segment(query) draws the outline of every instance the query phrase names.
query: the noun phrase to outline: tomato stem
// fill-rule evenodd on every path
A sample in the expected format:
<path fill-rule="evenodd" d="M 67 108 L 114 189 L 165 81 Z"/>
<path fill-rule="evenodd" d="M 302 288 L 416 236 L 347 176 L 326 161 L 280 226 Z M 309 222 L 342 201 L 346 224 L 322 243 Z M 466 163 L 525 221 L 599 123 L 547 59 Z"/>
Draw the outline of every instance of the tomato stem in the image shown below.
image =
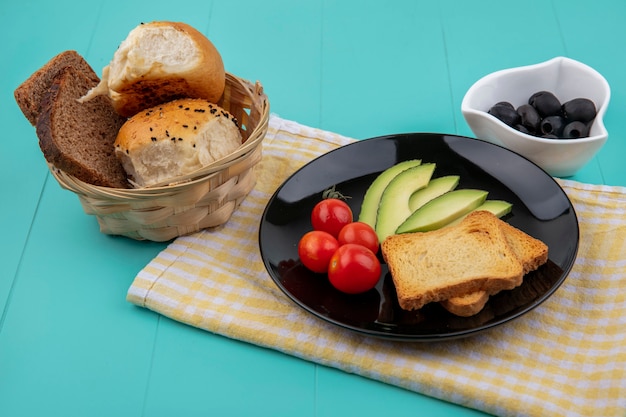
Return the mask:
<path fill-rule="evenodd" d="M 325 199 L 333 198 L 338 199 L 346 200 L 352 197 L 349 196 L 345 196 L 340 192 L 336 190 L 336 186 L 334 184 L 332 187 L 323 191 L 322 196 Z"/>

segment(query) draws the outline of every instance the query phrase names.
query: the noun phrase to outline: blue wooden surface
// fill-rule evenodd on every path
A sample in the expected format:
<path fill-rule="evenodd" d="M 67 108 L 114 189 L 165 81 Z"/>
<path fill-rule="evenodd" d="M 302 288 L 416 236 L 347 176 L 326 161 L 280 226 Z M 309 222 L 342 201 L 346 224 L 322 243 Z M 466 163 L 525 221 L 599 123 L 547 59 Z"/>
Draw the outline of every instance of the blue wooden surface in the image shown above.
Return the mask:
<path fill-rule="evenodd" d="M 185 326 L 125 302 L 125 294 L 136 273 L 166 245 L 100 235 L 95 219 L 85 215 L 75 195 L 61 189 L 50 176 L 33 130 L 14 103 L 13 89 L 56 53 L 71 48 L 84 55 L 97 71 L 107 64 L 120 41 L 142 20 L 183 20 L 207 34 L 221 52 L 228 71 L 245 78 L 262 82 L 270 98 L 273 112 L 301 123 L 358 138 L 403 132 L 439 132 L 472 135 L 459 110 L 466 88 L 485 74 L 502 68 L 537 63 L 562 54 L 586 63 L 605 75 L 612 88 L 612 99 L 605 121 L 611 137 L 598 156 L 573 178 L 583 182 L 626 185 L 624 126 L 621 116 L 626 104 L 626 1 L 598 0 L 592 3 L 572 0 L 505 2 L 497 0 L 457 1 L 334 1 L 330 0 L 150 1 L 4 1 L 0 2 L 1 67 L 0 86 L 0 124 L 3 128 L 0 173 L 2 187 L 0 261 L 0 416 L 206 416 L 210 415 L 257 416 L 376 416 L 383 415 L 478 416 L 482 413 L 380 383 Z"/>

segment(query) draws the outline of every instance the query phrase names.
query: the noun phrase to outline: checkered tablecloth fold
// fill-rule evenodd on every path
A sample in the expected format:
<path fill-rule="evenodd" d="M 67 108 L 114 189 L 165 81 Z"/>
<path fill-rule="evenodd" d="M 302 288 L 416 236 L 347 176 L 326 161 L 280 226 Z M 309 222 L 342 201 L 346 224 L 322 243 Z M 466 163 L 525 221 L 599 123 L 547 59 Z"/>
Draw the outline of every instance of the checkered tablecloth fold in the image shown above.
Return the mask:
<path fill-rule="evenodd" d="M 625 416 L 626 409 L 626 188 L 590 185 L 566 180 L 558 180 L 574 205 L 580 224 L 580 244 L 577 260 L 568 278 L 552 297 L 530 313 L 492 331 L 464 339 L 435 343 L 410 343 L 381 340 L 359 335 L 336 327 L 308 314 L 283 295 L 265 271 L 258 248 L 258 227 L 264 207 L 275 190 L 289 175 L 314 158 L 353 140 L 333 133 L 311 128 L 273 115 L 263 147 L 263 158 L 257 169 L 257 185 L 225 226 L 176 239 L 136 275 L 127 295 L 128 301 L 184 323 L 232 338 L 275 349 L 320 364 L 333 367 L 497 415 L 508 416 Z"/>

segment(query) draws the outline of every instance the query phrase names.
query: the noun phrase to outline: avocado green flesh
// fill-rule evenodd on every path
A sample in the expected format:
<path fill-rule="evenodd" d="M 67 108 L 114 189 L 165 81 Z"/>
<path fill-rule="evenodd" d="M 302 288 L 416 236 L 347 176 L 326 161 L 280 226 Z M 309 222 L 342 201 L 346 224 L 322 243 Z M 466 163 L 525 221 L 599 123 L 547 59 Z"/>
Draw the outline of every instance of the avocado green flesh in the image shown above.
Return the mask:
<path fill-rule="evenodd" d="M 396 229 L 396 233 L 420 232 L 424 232 L 438 229 L 442 227 L 477 208 L 485 202 L 488 192 L 483 190 L 467 189 L 461 189 L 448 192 L 430 201 L 414 212 Z"/>
<path fill-rule="evenodd" d="M 372 183 L 368 188 L 365 194 L 358 220 L 368 224 L 373 228 L 375 227 L 377 214 L 381 197 L 388 184 L 399 174 L 407 169 L 421 165 L 421 160 L 408 160 L 399 163 L 383 171 Z"/>
<path fill-rule="evenodd" d="M 452 175 L 450 176 L 446 176 L 433 179 L 429 182 L 428 186 L 422 189 L 417 191 L 410 196 L 409 203 L 409 208 L 411 212 L 413 212 L 431 200 L 456 188 L 460 180 L 459 176 Z"/>
<path fill-rule="evenodd" d="M 474 211 L 484 210 L 493 213 L 496 217 L 500 218 L 511 212 L 512 208 L 512 204 L 508 202 L 501 200 L 486 200 L 483 204 L 479 206 L 475 209 L 466 214 L 461 216 L 447 225 L 452 225 L 460 223 L 467 215 Z"/>
<path fill-rule="evenodd" d="M 512 208 L 512 204 L 506 201 L 500 200 L 487 200 L 475 210 L 484 210 L 489 211 L 498 217 L 502 217 L 507 214 L 511 212 Z"/>
<path fill-rule="evenodd" d="M 375 230 L 380 242 L 390 235 L 394 234 L 399 225 L 403 223 L 412 213 L 409 207 L 409 200 L 411 195 L 415 192 L 428 186 L 435 168 L 435 163 L 429 163 L 410 168 L 400 173 L 388 184 L 381 197 L 375 226 Z"/>

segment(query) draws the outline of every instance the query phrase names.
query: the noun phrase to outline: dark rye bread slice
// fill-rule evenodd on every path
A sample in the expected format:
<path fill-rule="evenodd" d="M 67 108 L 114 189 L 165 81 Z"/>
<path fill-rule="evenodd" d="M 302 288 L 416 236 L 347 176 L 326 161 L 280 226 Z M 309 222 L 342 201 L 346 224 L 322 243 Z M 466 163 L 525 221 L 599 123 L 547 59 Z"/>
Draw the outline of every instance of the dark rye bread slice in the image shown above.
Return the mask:
<path fill-rule="evenodd" d="M 66 67 L 54 79 L 42 102 L 36 126 L 40 147 L 47 161 L 59 169 L 89 184 L 117 188 L 129 188 L 126 174 L 120 162 L 114 153 L 114 142 L 118 132 L 125 120 L 115 112 L 108 98 L 102 95 L 84 103 L 76 101 L 98 83 L 76 68 Z"/>
<path fill-rule="evenodd" d="M 38 116 L 40 111 L 40 105 L 45 95 L 48 91 L 55 77 L 67 67 L 71 67 L 76 69 L 91 80 L 97 83 L 100 81 L 98 76 L 84 58 L 75 51 L 70 50 L 62 52 L 51 59 L 42 67 L 31 75 L 28 79 L 18 86 L 14 92 L 14 96 L 17 103 L 27 120 L 34 126 L 36 125 Z"/>

